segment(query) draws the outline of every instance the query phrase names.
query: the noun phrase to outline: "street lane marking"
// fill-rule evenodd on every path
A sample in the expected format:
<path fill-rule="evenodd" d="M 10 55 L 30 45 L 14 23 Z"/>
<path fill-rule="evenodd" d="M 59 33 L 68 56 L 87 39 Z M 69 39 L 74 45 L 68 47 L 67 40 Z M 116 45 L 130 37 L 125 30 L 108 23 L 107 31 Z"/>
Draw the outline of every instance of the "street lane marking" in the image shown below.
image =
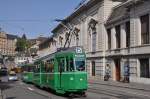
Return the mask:
<path fill-rule="evenodd" d="M 28 90 L 33 91 L 34 91 L 34 89 L 29 87 L 27 87 Z"/>

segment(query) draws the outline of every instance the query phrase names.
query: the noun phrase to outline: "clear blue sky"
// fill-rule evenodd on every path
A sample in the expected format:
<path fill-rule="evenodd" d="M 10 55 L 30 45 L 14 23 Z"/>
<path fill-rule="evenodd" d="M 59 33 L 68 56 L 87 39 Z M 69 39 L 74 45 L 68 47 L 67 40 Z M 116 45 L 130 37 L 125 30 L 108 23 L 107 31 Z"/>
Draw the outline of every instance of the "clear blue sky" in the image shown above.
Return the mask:
<path fill-rule="evenodd" d="M 51 31 L 58 23 L 53 21 L 56 18 L 60 18 L 62 19 L 69 15 L 73 12 L 75 7 L 78 5 L 81 0 L 0 0 L 0 26 L 2 29 L 2 30 L 7 32 L 8 33 L 17 35 L 21 36 L 24 32 L 26 34 L 28 38 L 32 38 L 36 37 L 41 34 L 42 34 L 45 36 L 49 36 Z"/>

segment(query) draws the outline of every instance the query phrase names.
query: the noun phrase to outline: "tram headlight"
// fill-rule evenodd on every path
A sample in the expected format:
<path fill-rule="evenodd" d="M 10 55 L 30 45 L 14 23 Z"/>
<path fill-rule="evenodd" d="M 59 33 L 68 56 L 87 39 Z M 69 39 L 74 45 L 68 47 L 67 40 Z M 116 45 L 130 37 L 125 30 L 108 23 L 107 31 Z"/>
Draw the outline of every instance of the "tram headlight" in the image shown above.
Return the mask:
<path fill-rule="evenodd" d="M 80 81 L 83 81 L 82 77 L 81 79 L 80 77 Z"/>
<path fill-rule="evenodd" d="M 72 77 L 70 77 L 70 80 L 74 80 L 74 78 Z"/>

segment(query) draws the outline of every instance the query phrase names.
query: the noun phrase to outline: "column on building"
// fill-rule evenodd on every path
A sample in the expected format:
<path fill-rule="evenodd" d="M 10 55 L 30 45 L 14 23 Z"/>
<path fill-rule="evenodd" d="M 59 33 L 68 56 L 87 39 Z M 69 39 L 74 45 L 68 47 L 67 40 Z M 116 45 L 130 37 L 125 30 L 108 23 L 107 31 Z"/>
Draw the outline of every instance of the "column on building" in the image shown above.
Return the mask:
<path fill-rule="evenodd" d="M 126 32 L 125 27 L 126 29 L 125 24 L 126 23 L 122 23 L 121 26 L 121 36 L 120 34 L 121 38 L 121 48 L 125 48 L 126 48 Z M 124 78 L 124 68 L 126 60 L 126 59 L 121 58 L 121 73 L 120 71 L 121 75 L 121 80 L 125 79 Z M 124 51 L 123 49 L 121 51 L 122 54 L 124 54 L 123 50 Z"/>
<path fill-rule="evenodd" d="M 126 48 L 126 36 L 125 23 L 121 24 L 121 48 Z"/>
<path fill-rule="evenodd" d="M 116 32 L 114 27 L 112 28 L 111 29 L 111 39 L 112 37 L 111 42 L 111 49 L 115 49 L 116 47 L 116 36 L 115 38 Z"/>

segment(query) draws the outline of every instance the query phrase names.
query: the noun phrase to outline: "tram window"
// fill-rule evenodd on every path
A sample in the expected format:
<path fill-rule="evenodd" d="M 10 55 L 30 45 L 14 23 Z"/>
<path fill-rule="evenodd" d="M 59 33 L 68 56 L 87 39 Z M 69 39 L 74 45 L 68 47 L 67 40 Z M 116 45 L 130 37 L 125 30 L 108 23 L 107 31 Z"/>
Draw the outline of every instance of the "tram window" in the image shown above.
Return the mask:
<path fill-rule="evenodd" d="M 66 71 L 69 71 L 69 60 L 67 56 L 66 61 Z"/>
<path fill-rule="evenodd" d="M 28 67 L 28 72 L 32 72 L 33 71 L 33 67 L 31 66 Z"/>
<path fill-rule="evenodd" d="M 37 65 L 35 65 L 35 69 L 34 72 L 37 72 Z"/>
<path fill-rule="evenodd" d="M 38 63 L 37 68 L 37 72 L 40 72 L 40 67 Z"/>
<path fill-rule="evenodd" d="M 25 69 L 27 69 L 25 65 L 24 67 L 23 65 L 22 70 L 24 72 L 28 71 Z"/>
<path fill-rule="evenodd" d="M 39 63 L 37 66 L 36 64 L 35 71 L 36 72 L 40 72 L 40 68 Z"/>
<path fill-rule="evenodd" d="M 35 70 L 35 66 L 32 66 L 31 68 L 31 72 L 33 72 Z"/>
<path fill-rule="evenodd" d="M 46 63 L 46 72 L 54 72 L 54 64 L 52 63 Z"/>
<path fill-rule="evenodd" d="M 84 71 L 85 69 L 85 60 L 83 59 L 76 59 L 75 63 L 76 69 L 76 70 L 80 71 Z"/>
<path fill-rule="evenodd" d="M 34 70 L 34 66 L 31 66 L 30 72 L 33 72 Z"/>
<path fill-rule="evenodd" d="M 63 60 L 61 61 L 61 65 L 62 69 L 61 67 L 63 73 L 65 70 L 65 60 Z"/>
<path fill-rule="evenodd" d="M 70 71 L 74 71 L 74 63 L 72 57 L 70 60 Z"/>
<path fill-rule="evenodd" d="M 28 72 L 30 72 L 30 67 L 28 67 Z"/>
<path fill-rule="evenodd" d="M 46 72 L 54 72 L 54 59 L 49 59 L 51 60 L 47 60 L 45 64 L 46 70 Z"/>
<path fill-rule="evenodd" d="M 64 72 L 65 70 L 65 60 L 63 58 L 61 61 L 60 59 L 59 66 L 58 70 L 59 68 L 59 72 Z"/>
<path fill-rule="evenodd" d="M 50 65 L 50 72 L 54 72 L 54 64 L 52 62 Z"/>
<path fill-rule="evenodd" d="M 49 66 L 47 61 L 45 64 L 45 71 L 48 72 L 49 72 Z"/>

